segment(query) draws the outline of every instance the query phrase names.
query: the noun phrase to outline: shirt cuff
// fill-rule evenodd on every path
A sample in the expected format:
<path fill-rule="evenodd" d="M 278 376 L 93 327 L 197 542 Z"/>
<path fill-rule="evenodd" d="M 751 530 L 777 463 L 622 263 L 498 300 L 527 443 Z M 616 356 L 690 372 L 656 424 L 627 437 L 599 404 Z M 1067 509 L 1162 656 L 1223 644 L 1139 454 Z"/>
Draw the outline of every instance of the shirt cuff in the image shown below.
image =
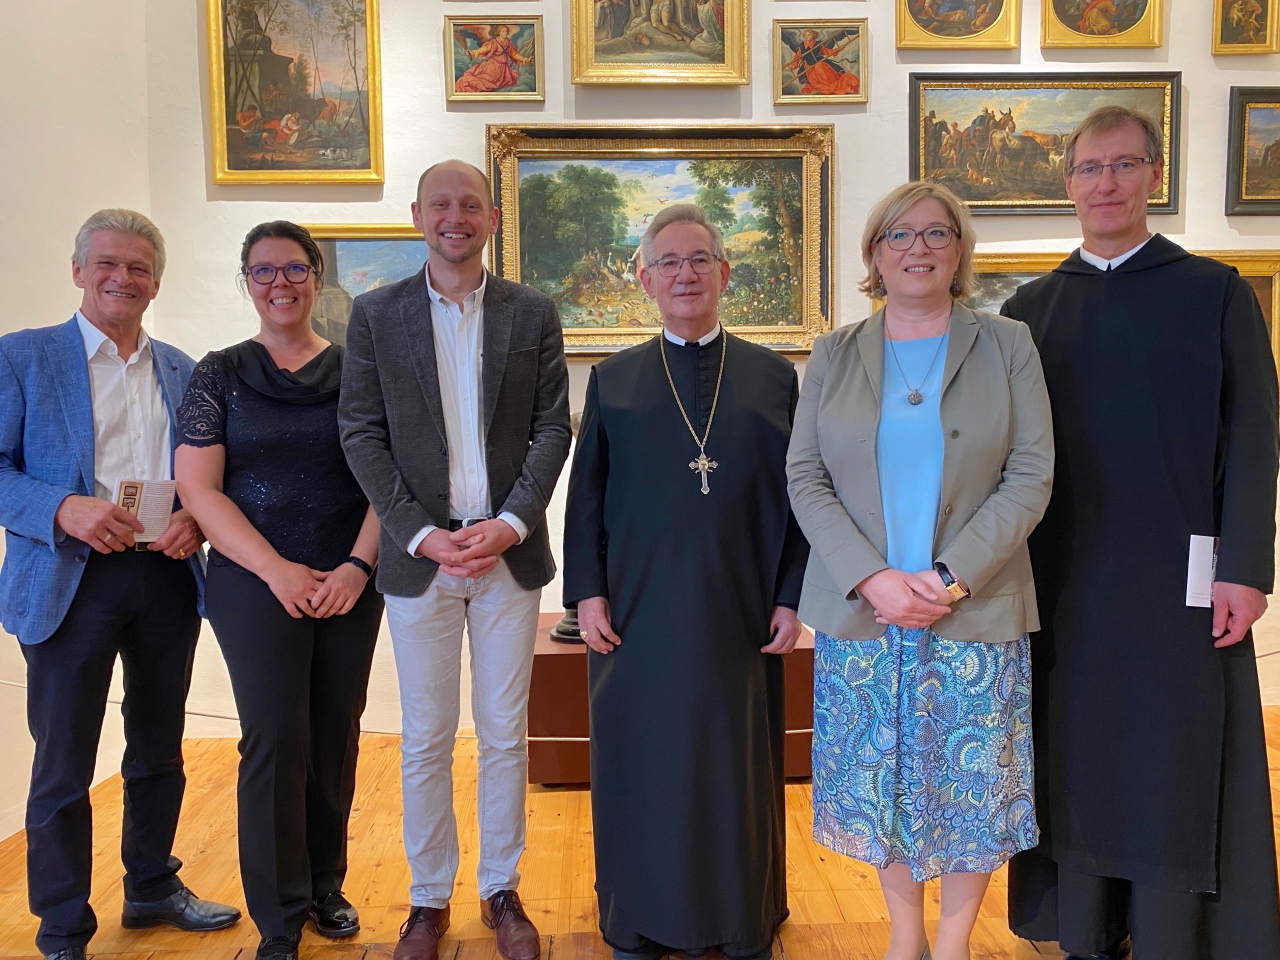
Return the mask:
<path fill-rule="evenodd" d="M 435 525 L 428 525 L 418 532 L 411 540 L 408 545 L 408 552 L 411 557 L 417 556 L 416 552 L 419 545 L 429 534 L 439 528 Z"/>
<path fill-rule="evenodd" d="M 529 533 L 528 528 L 520 518 L 508 511 L 504 511 L 498 515 L 498 519 L 504 520 L 514 529 L 518 536 L 518 543 L 522 543 L 526 540 Z"/>

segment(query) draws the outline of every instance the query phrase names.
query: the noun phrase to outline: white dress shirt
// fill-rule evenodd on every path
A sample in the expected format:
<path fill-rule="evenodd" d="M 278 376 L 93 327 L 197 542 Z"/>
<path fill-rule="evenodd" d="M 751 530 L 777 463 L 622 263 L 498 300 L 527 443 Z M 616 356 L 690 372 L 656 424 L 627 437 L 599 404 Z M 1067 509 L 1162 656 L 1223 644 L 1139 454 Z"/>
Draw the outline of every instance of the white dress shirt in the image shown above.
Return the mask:
<path fill-rule="evenodd" d="M 487 281 L 486 271 L 479 287 L 465 298 L 461 307 L 433 289 L 429 269 L 425 273 L 430 306 L 437 370 L 448 452 L 451 518 L 462 520 L 490 516 L 492 509 L 486 458 L 482 384 L 483 302 Z M 526 526 L 514 513 L 502 512 L 498 517 L 511 525 L 522 543 L 529 533 Z M 418 532 L 408 545 L 408 553 L 415 556 L 419 543 L 437 527 L 430 524 Z"/>
<path fill-rule="evenodd" d="M 170 453 L 170 420 L 153 360 L 149 337 L 140 329 L 137 348 L 126 361 L 121 359 L 115 343 L 77 310 L 76 317 L 85 346 L 89 371 L 94 429 L 94 496 L 111 501 L 117 479 L 172 480 Z"/>
<path fill-rule="evenodd" d="M 1149 237 L 1133 248 L 1118 256 L 1109 260 L 1100 257 L 1086 250 L 1082 245 L 1079 249 L 1081 259 L 1101 270 L 1106 271 L 1117 267 L 1132 257 L 1146 245 L 1151 238 Z"/>

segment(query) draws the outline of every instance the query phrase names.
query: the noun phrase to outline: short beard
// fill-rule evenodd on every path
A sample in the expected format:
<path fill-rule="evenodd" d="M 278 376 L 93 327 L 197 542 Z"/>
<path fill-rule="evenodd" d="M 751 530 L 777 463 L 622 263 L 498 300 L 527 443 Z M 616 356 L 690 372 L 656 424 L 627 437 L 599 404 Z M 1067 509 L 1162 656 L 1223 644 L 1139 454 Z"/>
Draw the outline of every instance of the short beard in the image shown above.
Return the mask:
<path fill-rule="evenodd" d="M 444 250 L 443 245 L 429 244 L 429 248 L 432 254 L 447 262 L 455 265 L 464 263 L 483 252 L 484 246 L 483 241 L 479 247 L 468 251 L 465 255 L 451 255 Z"/>

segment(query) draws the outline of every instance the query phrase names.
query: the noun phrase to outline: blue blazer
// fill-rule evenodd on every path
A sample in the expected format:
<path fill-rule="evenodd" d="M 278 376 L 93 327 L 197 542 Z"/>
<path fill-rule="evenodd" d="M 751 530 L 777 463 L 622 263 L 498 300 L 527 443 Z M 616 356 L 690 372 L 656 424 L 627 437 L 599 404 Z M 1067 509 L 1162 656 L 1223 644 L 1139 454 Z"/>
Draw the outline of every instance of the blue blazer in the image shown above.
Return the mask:
<path fill-rule="evenodd" d="M 6 532 L 6 552 L 0 574 L 0 624 L 24 644 L 44 642 L 62 623 L 80 582 L 91 547 L 55 528 L 54 516 L 61 502 L 70 494 L 94 495 L 94 430 L 90 382 L 85 347 L 76 317 L 61 325 L 20 331 L 0 337 L 0 523 Z M 152 357 L 171 423 L 171 451 L 177 446 L 176 416 L 195 362 L 176 348 L 151 338 Z M 204 559 L 199 551 L 187 561 L 196 579 L 200 608 L 203 616 Z"/>

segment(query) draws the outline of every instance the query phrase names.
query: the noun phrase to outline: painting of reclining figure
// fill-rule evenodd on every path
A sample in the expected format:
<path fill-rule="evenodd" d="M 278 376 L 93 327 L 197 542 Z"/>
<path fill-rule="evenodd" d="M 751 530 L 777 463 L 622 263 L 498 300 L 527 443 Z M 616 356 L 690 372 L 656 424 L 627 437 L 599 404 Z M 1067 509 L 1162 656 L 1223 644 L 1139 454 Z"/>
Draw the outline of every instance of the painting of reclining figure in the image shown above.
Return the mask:
<path fill-rule="evenodd" d="M 578 83 L 653 83 L 672 82 L 745 83 L 748 79 L 747 45 L 749 0 L 572 0 L 573 82 Z"/>

